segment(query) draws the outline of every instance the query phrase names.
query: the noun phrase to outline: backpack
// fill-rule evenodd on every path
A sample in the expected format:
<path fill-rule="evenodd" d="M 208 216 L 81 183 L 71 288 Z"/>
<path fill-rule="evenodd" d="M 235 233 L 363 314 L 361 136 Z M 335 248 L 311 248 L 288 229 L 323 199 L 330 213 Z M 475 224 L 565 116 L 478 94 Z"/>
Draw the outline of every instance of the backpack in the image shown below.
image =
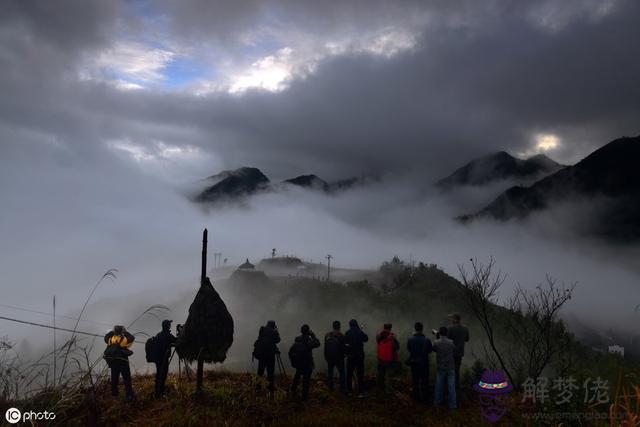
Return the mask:
<path fill-rule="evenodd" d="M 146 361 L 149 363 L 153 363 L 158 362 L 158 336 L 153 336 L 148 339 L 145 344 L 145 351 Z"/>
<path fill-rule="evenodd" d="M 261 360 L 269 355 L 269 343 L 263 337 L 259 337 L 254 343 L 254 349 L 251 355 L 257 360 Z"/>
<path fill-rule="evenodd" d="M 326 360 L 336 360 L 344 357 L 344 354 L 342 342 L 338 335 L 331 334 L 325 337 L 324 351 L 324 355 Z"/>
<path fill-rule="evenodd" d="M 304 363 L 304 358 L 307 352 L 307 347 L 304 343 L 300 342 L 295 342 L 291 347 L 288 354 L 290 361 L 292 367 L 297 369 L 302 367 Z"/>
<path fill-rule="evenodd" d="M 112 344 L 107 346 L 103 354 L 103 358 L 108 362 L 115 359 L 122 358 L 122 351 L 121 353 L 119 344 Z"/>
<path fill-rule="evenodd" d="M 263 327 L 261 327 L 258 338 L 254 343 L 254 349 L 252 355 L 255 359 L 260 360 L 268 356 L 272 353 L 273 349 L 272 343 L 270 341 L 263 332 Z"/>

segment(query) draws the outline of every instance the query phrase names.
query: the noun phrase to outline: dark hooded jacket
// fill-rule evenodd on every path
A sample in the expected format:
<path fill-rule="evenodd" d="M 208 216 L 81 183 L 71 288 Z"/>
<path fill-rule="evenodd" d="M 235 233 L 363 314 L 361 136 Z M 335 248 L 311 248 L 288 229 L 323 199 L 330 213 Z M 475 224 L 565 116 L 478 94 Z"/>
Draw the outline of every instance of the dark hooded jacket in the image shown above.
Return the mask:
<path fill-rule="evenodd" d="M 176 337 L 167 329 L 163 329 L 161 332 L 156 335 L 156 349 L 157 353 L 158 361 L 161 362 L 167 361 L 170 357 L 171 351 L 171 347 L 175 345 L 176 341 Z"/>
<path fill-rule="evenodd" d="M 430 339 L 425 336 L 423 332 L 417 332 L 407 341 L 407 349 L 410 353 L 409 362 L 411 364 L 426 364 L 428 367 L 429 359 L 429 354 L 433 351 L 432 347 L 432 343 Z"/>
<path fill-rule="evenodd" d="M 364 343 L 368 341 L 368 336 L 357 326 L 351 326 L 349 330 L 345 334 L 345 339 L 346 353 L 347 357 L 364 357 Z"/>
<path fill-rule="evenodd" d="M 253 356 L 259 360 L 264 358 L 265 359 L 273 358 L 278 351 L 277 345 L 281 340 L 278 330 L 270 325 L 260 327 L 258 338 L 255 342 Z"/>
<path fill-rule="evenodd" d="M 307 334 L 303 334 L 295 338 L 295 343 L 300 343 L 304 346 L 305 350 L 300 353 L 300 358 L 298 364 L 297 369 L 313 369 L 315 366 L 313 358 L 312 350 L 316 348 L 320 347 L 321 343 L 314 335 Z"/>

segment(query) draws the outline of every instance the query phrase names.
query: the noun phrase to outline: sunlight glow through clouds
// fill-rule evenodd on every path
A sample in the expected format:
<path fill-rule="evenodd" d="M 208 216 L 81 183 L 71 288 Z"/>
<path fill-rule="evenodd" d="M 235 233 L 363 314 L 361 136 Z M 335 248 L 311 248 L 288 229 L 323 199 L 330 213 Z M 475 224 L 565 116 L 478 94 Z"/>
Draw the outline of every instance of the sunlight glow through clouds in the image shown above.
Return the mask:
<path fill-rule="evenodd" d="M 292 49 L 287 46 L 277 51 L 275 55 L 269 55 L 253 63 L 246 72 L 234 77 L 228 89 L 229 93 L 236 93 L 243 92 L 251 88 L 258 88 L 267 90 L 273 92 L 279 91 L 285 88 L 287 81 L 294 75 L 294 66 L 291 59 Z"/>
<path fill-rule="evenodd" d="M 551 133 L 538 133 L 533 135 L 532 142 L 532 147 L 525 151 L 516 154 L 520 157 L 527 158 L 539 154 L 548 153 L 556 150 L 561 147 L 562 143 L 562 139 L 558 135 Z"/>
<path fill-rule="evenodd" d="M 559 147 L 560 143 L 560 139 L 557 135 L 551 134 L 538 134 L 536 137 L 536 149 L 540 152 L 545 152 L 553 150 Z"/>
<path fill-rule="evenodd" d="M 314 73 L 321 61 L 329 57 L 343 55 L 349 53 L 363 53 L 388 59 L 402 52 L 413 48 L 416 44 L 416 36 L 409 32 L 392 28 L 386 28 L 371 34 L 359 35 L 338 40 L 327 41 L 320 44 L 307 45 L 303 43 L 295 47 L 286 46 L 279 49 L 272 54 L 264 56 L 245 67 L 232 67 L 224 73 L 226 77 L 221 80 L 213 81 L 201 81 L 193 87 L 192 92 L 198 95 L 205 95 L 212 92 L 220 91 L 235 94 L 242 94 L 248 90 L 255 89 L 277 92 L 287 89 L 292 80 L 297 78 L 303 79 Z"/>
<path fill-rule="evenodd" d="M 169 160 L 198 154 L 198 148 L 191 146 L 180 146 L 170 145 L 160 141 L 155 141 L 151 147 L 133 143 L 127 140 L 108 141 L 107 145 L 111 148 L 126 154 L 132 159 L 138 162 L 159 160 L 160 159 L 165 159 Z"/>

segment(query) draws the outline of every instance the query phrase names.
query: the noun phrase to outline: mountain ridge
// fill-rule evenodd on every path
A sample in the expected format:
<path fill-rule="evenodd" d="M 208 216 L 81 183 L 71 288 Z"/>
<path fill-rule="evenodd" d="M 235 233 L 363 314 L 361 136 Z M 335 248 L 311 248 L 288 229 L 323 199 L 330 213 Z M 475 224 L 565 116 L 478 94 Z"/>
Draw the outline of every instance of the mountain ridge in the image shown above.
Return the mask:
<path fill-rule="evenodd" d="M 436 186 L 444 190 L 449 190 L 455 187 L 467 185 L 474 186 L 481 186 L 497 181 L 509 179 L 535 179 L 556 172 L 565 166 L 554 161 L 544 154 L 540 154 L 524 159 L 520 159 L 511 155 L 505 151 L 500 151 L 495 153 L 483 156 L 472 160 L 456 170 L 446 177 L 436 182 Z"/>
<path fill-rule="evenodd" d="M 530 186 L 514 186 L 505 191 L 485 207 L 474 214 L 460 217 L 465 222 L 476 218 L 489 217 L 503 221 L 515 218 L 522 219 L 534 212 L 546 209 L 564 200 L 586 198 L 607 200 L 606 206 L 598 213 L 596 234 L 601 234 L 618 239 L 640 239 L 640 169 L 637 165 L 637 161 L 640 157 L 640 136 L 618 138 L 599 148 L 574 165 L 566 167 L 536 182 Z"/>
<path fill-rule="evenodd" d="M 226 170 L 201 180 L 210 184 L 194 196 L 193 201 L 200 203 L 208 203 L 215 204 L 223 202 L 235 201 L 254 194 L 277 189 L 287 185 L 295 186 L 307 189 L 316 190 L 329 194 L 348 190 L 357 186 L 366 185 L 380 180 L 376 177 L 364 176 L 346 178 L 332 182 L 328 182 L 314 174 L 306 174 L 287 179 L 275 185 L 259 168 L 246 166 L 231 170 Z"/>

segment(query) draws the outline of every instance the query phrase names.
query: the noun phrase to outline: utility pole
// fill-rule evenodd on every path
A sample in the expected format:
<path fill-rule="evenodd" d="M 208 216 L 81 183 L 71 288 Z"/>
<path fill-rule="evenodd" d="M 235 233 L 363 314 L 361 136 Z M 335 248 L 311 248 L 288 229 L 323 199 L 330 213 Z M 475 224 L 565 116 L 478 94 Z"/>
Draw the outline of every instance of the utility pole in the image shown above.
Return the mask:
<path fill-rule="evenodd" d="M 206 228 L 205 228 L 203 232 L 202 248 L 202 252 L 201 275 L 201 286 L 203 286 L 205 282 L 206 276 L 207 254 L 207 245 L 208 241 L 207 240 L 208 232 Z"/>
<path fill-rule="evenodd" d="M 327 268 L 327 281 L 330 281 L 330 273 L 331 259 L 333 258 L 329 253 L 326 257 L 328 261 Z"/>

